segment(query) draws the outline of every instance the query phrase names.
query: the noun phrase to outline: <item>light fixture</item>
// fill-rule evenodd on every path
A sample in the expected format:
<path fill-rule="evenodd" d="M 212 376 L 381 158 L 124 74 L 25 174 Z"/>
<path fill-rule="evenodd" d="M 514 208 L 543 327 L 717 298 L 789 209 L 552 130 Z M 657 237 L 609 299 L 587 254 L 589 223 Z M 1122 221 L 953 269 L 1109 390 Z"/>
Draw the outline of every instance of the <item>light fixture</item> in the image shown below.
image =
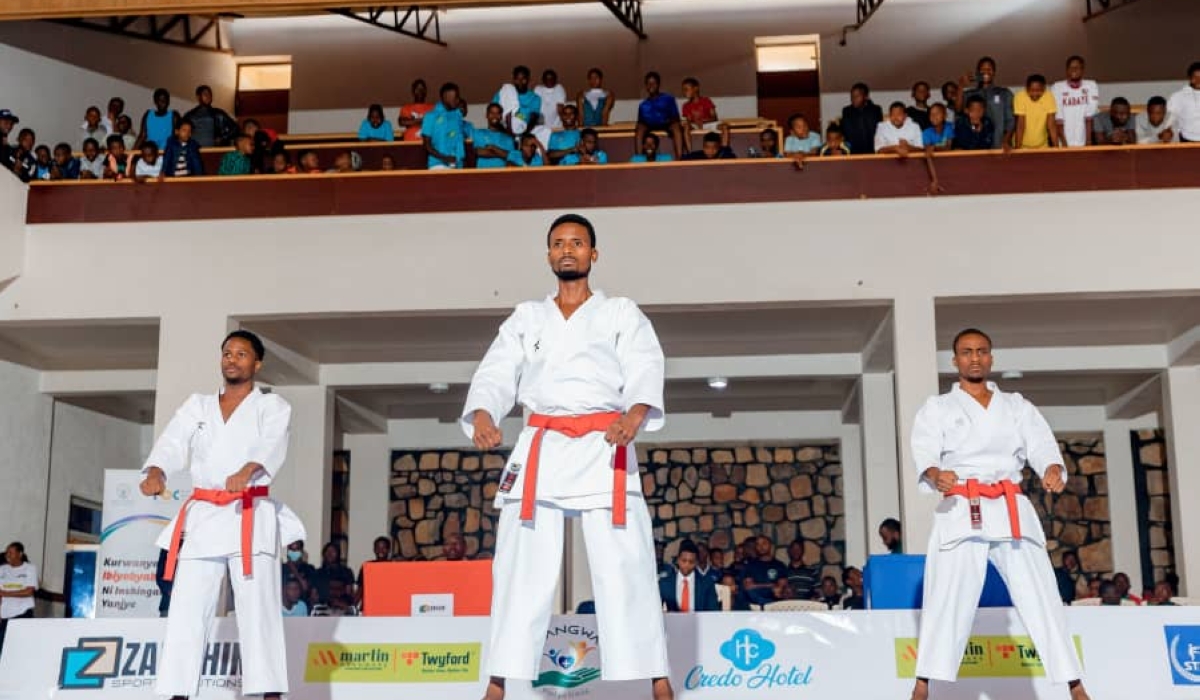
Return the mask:
<path fill-rule="evenodd" d="M 431 393 L 440 395 L 448 393 L 449 389 L 449 384 L 442 382 L 435 382 L 430 384 L 428 388 Z"/>
<path fill-rule="evenodd" d="M 1001 373 L 1001 378 L 1005 380 L 1018 380 L 1023 379 L 1024 375 L 1022 371 L 1018 370 L 1008 370 Z"/>
<path fill-rule="evenodd" d="M 729 383 L 727 377 L 715 376 L 707 378 L 707 383 L 710 388 L 718 391 L 726 389 Z"/>

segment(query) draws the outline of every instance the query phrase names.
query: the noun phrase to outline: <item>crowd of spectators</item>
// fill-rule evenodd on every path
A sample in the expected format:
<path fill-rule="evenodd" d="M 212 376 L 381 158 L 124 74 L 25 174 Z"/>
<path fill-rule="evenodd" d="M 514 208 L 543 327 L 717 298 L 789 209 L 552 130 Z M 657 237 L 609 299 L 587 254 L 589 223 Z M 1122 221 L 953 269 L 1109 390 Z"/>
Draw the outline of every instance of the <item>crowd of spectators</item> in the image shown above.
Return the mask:
<path fill-rule="evenodd" d="M 758 146 L 747 149 L 746 157 L 803 159 L 868 154 L 925 154 L 936 186 L 931 155 L 948 150 L 1079 148 L 1091 145 L 1133 145 L 1200 141 L 1200 61 L 1188 67 L 1188 83 L 1168 98 L 1154 96 L 1137 115 L 1127 98 L 1116 96 L 1102 110 L 1100 85 L 1086 77 L 1083 57 L 1068 58 L 1063 78 L 1052 83 L 1041 74 L 1029 75 L 1018 94 L 997 84 L 997 62 L 990 57 L 979 58 L 974 71 L 941 86 L 941 101 L 933 101 L 929 82 L 914 83 L 910 103 L 895 101 L 884 110 L 872 101 L 868 85 L 855 83 L 840 117 L 825 125 L 802 114 L 790 115 L 782 135 L 772 128 L 760 131 Z M 171 95 L 162 87 L 153 92 L 153 105 L 134 123 L 119 96 L 110 100 L 105 114 L 96 106 L 86 108 L 77 143 L 41 144 L 30 127 L 12 133 L 21 120 L 13 112 L 0 108 L 0 165 L 25 181 L 87 179 L 146 180 L 207 174 L 200 149 L 228 146 L 216 174 L 229 175 L 352 172 L 362 169 L 362 158 L 350 149 L 336 156 L 332 169 L 324 167 L 313 149 L 292 153 L 275 132 L 248 118 L 239 125 L 229 114 L 213 105 L 212 90 L 204 84 L 196 89 L 197 106 L 182 115 L 171 107 Z M 476 169 L 610 163 L 599 127 L 609 126 L 615 99 L 598 67 L 587 72 L 587 87 L 571 98 L 554 70 L 543 71 L 540 84 L 532 86 L 530 68 L 518 65 L 487 106 L 480 127 L 467 120 L 468 106 L 456 84 L 443 84 L 431 104 L 424 79 L 412 83 L 412 102 L 401 107 L 394 126 L 379 103 L 370 105 L 356 135 L 361 142 L 421 141 L 429 169 L 459 169 L 468 165 L 467 143 L 474 145 Z M 681 81 L 682 101 L 663 90 L 661 75 L 651 71 L 644 78 L 645 93 L 633 128 L 634 150 L 631 163 L 738 158 L 730 144 L 730 128 L 694 77 Z M 395 169 L 394 159 L 385 157 L 380 169 Z M 693 133 L 702 132 L 699 148 L 693 148 Z M 661 133 L 671 138 L 670 150 L 662 146 Z"/>
<path fill-rule="evenodd" d="M 1178 575 L 1168 574 L 1164 579 L 1144 588 L 1140 596 L 1131 591 L 1131 579 L 1126 573 L 1118 572 L 1109 577 L 1094 575 L 1090 576 L 1083 571 L 1078 553 L 1070 549 L 1062 553 L 1061 566 L 1054 569 L 1061 598 L 1066 605 L 1128 605 L 1172 606 L 1177 604 L 1173 601 L 1178 595 Z"/>

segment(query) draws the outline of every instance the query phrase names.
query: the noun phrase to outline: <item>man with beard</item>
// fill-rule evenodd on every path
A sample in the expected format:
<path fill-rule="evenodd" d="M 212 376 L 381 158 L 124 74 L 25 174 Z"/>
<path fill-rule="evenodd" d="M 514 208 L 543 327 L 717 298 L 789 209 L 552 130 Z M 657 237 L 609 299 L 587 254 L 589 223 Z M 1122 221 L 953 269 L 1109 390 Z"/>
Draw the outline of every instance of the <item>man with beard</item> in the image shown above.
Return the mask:
<path fill-rule="evenodd" d="M 929 698 L 929 679 L 955 682 L 976 612 L 989 560 L 994 564 L 1007 586 L 1014 605 L 1043 662 L 1048 680 L 1069 685 L 1071 700 L 1087 700 L 1075 647 L 1068 631 L 1054 572 L 1045 548 L 1045 536 L 1032 503 L 1020 490 L 1023 469 L 1027 462 L 1041 478 L 1044 489 L 1054 494 L 1064 491 L 1066 474 L 1056 439 L 1041 413 L 1020 394 L 1002 392 L 988 378 L 993 365 L 991 339 L 982 330 L 966 329 L 952 341 L 953 363 L 960 377 L 949 393 L 930 398 L 917 414 L 912 435 L 912 450 L 922 492 L 939 491 L 944 499 L 935 512 L 925 567 L 924 589 L 913 700 Z"/>
<path fill-rule="evenodd" d="M 528 425 L 519 435 L 501 479 L 494 506 L 501 512 L 494 560 L 488 700 L 504 698 L 506 679 L 536 680 L 562 562 L 565 516 L 580 516 L 591 569 L 601 653 L 602 679 L 613 681 L 651 679 L 654 700 L 674 698 L 669 679 L 662 606 L 656 581 L 655 548 L 649 511 L 643 499 L 633 440 L 641 429 L 659 430 L 664 422 L 664 356 L 652 326 L 633 301 L 590 289 L 588 276 L 599 255 L 593 225 L 584 217 L 568 213 L 553 222 L 547 235 L 549 265 L 558 279 L 557 290 L 542 300 L 522 303 L 504 323 L 474 376 L 461 419 L 465 433 L 481 451 L 497 449 L 504 439 L 497 425 L 519 403 L 529 415 Z"/>

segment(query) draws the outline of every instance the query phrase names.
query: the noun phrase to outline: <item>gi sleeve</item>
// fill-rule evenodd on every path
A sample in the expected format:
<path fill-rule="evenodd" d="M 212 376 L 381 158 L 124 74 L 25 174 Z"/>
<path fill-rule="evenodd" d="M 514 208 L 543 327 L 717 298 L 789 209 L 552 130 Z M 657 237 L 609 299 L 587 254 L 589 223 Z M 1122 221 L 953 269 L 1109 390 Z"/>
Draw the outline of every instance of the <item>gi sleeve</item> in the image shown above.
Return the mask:
<path fill-rule="evenodd" d="M 915 418 L 911 438 L 911 450 L 918 479 L 918 491 L 922 493 L 934 493 L 935 487 L 924 476 L 924 472 L 931 467 L 941 468 L 941 460 L 943 441 L 940 406 L 936 397 L 930 397 L 918 412 Z"/>
<path fill-rule="evenodd" d="M 267 394 L 264 399 L 259 417 L 259 437 L 249 452 L 248 462 L 260 464 L 264 471 L 273 479 L 286 458 L 290 429 L 291 408 L 287 401 L 275 394 Z"/>
<path fill-rule="evenodd" d="M 1057 440 L 1044 417 L 1033 404 L 1018 393 L 1013 397 L 1017 402 L 1018 428 L 1025 447 L 1027 461 L 1040 478 L 1044 476 L 1046 469 L 1053 464 L 1063 465 L 1064 461 L 1059 448 Z M 1062 475 L 1065 483 L 1068 477 L 1064 468 Z"/>
<path fill-rule="evenodd" d="M 623 310 L 617 342 L 617 356 L 621 367 L 623 383 L 622 393 L 623 405 L 626 411 L 638 403 L 650 406 L 644 426 L 645 431 L 656 431 L 661 429 L 665 423 L 664 399 L 665 361 L 663 352 L 655 332 L 649 320 L 633 302 L 628 302 L 628 307 Z"/>
<path fill-rule="evenodd" d="M 158 467 L 167 475 L 185 471 L 188 467 L 189 442 L 201 420 L 203 414 L 200 396 L 194 393 L 180 407 L 157 440 L 141 470 L 141 474 L 146 474 L 151 467 Z"/>
<path fill-rule="evenodd" d="M 500 327 L 498 335 L 488 350 L 473 376 L 460 423 L 465 434 L 471 440 L 474 435 L 473 416 L 476 410 L 485 410 L 497 425 L 511 410 L 515 404 L 521 368 L 524 360 L 524 351 L 522 345 L 522 326 L 519 307 Z"/>

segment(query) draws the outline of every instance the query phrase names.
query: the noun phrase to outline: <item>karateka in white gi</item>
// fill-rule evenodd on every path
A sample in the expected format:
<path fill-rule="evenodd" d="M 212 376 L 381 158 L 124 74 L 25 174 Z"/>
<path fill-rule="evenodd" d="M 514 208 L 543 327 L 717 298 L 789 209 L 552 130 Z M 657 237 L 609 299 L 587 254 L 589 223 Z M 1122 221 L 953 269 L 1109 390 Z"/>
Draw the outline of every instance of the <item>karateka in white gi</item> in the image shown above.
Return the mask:
<path fill-rule="evenodd" d="M 1032 502 L 1020 492 L 1021 474 L 1026 462 L 1038 473 L 1047 492 L 1060 493 L 1065 485 L 1066 473 L 1055 436 L 1039 411 L 1020 394 L 1002 392 L 988 379 L 993 365 L 991 340 L 984 332 L 972 328 L 959 333 L 953 344 L 953 363 L 960 377 L 950 392 L 930 398 L 916 416 L 911 443 L 921 491 L 940 491 L 943 497 L 936 510 L 927 555 L 913 700 L 925 700 L 929 695 L 929 680 L 955 682 L 974 619 L 990 560 L 998 570 L 1052 682 L 1069 684 L 1071 700 L 1087 700 L 1078 657 L 1067 625 L 1052 566 L 1045 549 L 1045 536 Z"/>
<path fill-rule="evenodd" d="M 221 368 L 224 382 L 219 394 L 193 395 L 182 405 L 158 439 L 143 468 L 142 492 L 148 496 L 163 493 L 168 475 L 188 471 L 195 490 L 159 539 L 159 546 L 169 550 L 166 576 L 175 578 L 156 683 L 156 693 L 178 700 L 197 695 L 207 640 L 226 570 L 230 576 L 236 607 L 242 666 L 242 693 L 277 700 L 288 689 L 278 553 L 282 544 L 304 538 L 302 525 L 288 508 L 268 498 L 268 486 L 285 460 L 291 409 L 286 400 L 257 388 L 254 379 L 262 364 L 264 349 L 260 339 L 247 331 L 233 331 L 221 345 Z"/>
<path fill-rule="evenodd" d="M 549 265 L 558 279 L 558 291 L 543 300 L 521 303 L 504 323 L 473 378 L 462 418 L 463 429 L 480 450 L 497 449 L 503 439 L 497 424 L 519 403 L 530 415 L 502 474 L 495 505 L 501 510 L 494 564 L 488 700 L 504 698 L 505 679 L 536 679 L 563 557 L 564 517 L 580 516 L 594 589 L 603 680 L 651 679 L 655 700 L 674 698 L 669 679 L 662 606 L 658 593 L 652 523 L 643 498 L 633 442 L 640 428 L 655 431 L 663 425 L 664 356 L 651 324 L 633 301 L 589 289 L 588 276 L 598 257 L 592 223 L 572 213 L 555 220 L 547 234 Z"/>

